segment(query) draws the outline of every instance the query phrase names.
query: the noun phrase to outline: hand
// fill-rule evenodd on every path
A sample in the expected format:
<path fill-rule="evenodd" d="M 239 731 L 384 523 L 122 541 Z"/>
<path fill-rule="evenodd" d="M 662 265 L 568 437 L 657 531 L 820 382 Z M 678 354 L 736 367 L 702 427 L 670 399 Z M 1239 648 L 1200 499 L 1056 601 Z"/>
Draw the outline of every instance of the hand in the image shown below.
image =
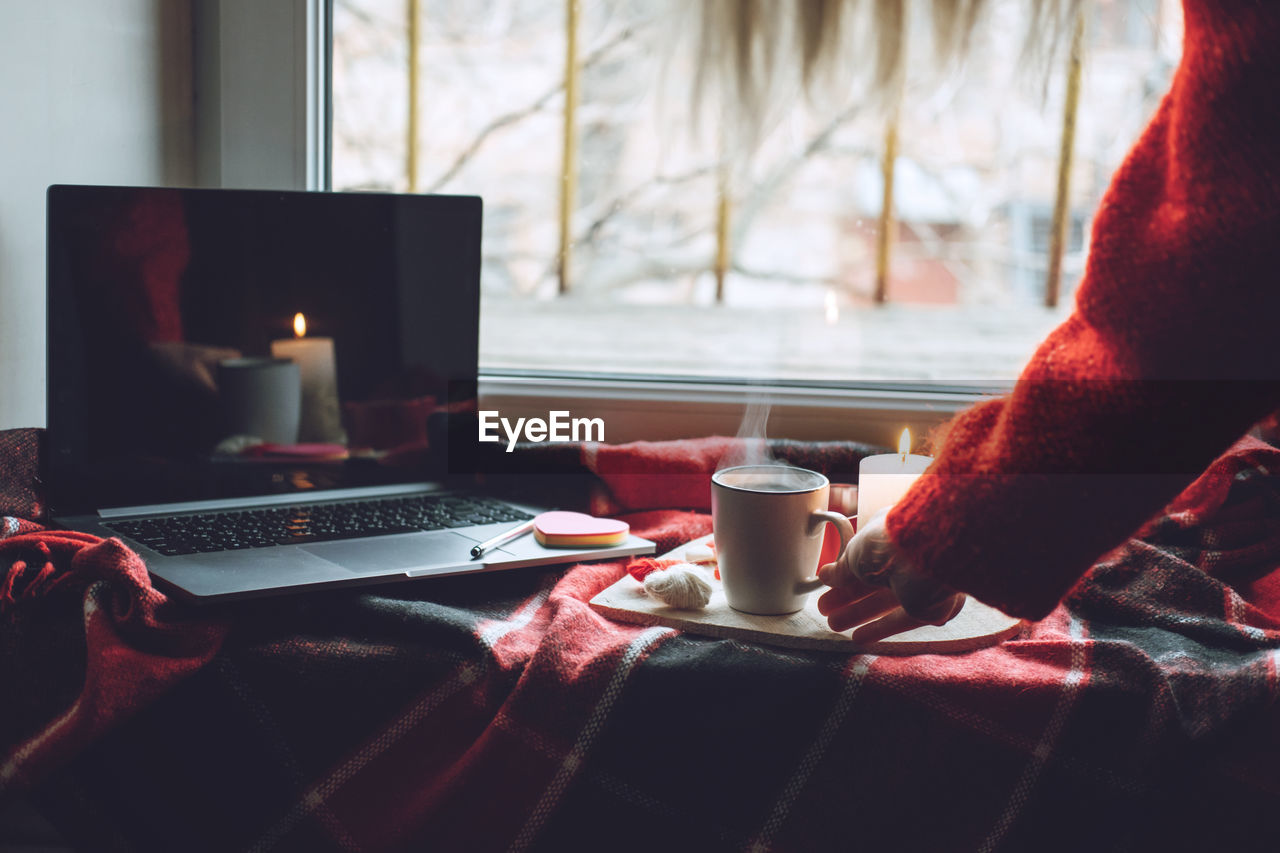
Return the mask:
<path fill-rule="evenodd" d="M 870 644 L 901 632 L 925 625 L 941 625 L 953 618 L 963 606 L 964 596 L 920 573 L 897 550 L 888 534 L 885 521 L 888 513 L 886 508 L 865 524 L 860 523 L 856 534 L 836 562 L 822 565 L 817 577 L 832 588 L 820 595 L 817 607 L 833 631 L 842 632 L 859 625 L 850 637 L 856 644 Z"/>
<path fill-rule="evenodd" d="M 212 395 L 217 392 L 216 374 L 218 361 L 240 357 L 239 351 L 229 348 L 181 342 L 159 342 L 149 344 L 150 351 L 158 364 L 169 374 L 185 384 L 192 385 Z"/>

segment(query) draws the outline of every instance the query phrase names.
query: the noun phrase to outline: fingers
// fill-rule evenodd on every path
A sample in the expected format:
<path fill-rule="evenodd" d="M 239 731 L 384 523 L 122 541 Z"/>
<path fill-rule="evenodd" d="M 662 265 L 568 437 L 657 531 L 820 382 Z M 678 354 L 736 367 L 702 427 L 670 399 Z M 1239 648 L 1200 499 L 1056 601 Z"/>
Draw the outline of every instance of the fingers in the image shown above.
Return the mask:
<path fill-rule="evenodd" d="M 898 600 L 891 590 L 881 589 L 850 603 L 835 607 L 827 616 L 829 626 L 833 631 L 841 632 L 882 616 L 898 608 Z"/>
<path fill-rule="evenodd" d="M 897 552 L 885 526 L 886 511 L 882 511 L 858 532 L 836 561 L 820 566 L 817 578 L 832 588 L 819 597 L 818 609 L 834 632 L 842 632 L 857 627 L 853 638 L 860 643 L 873 642 L 896 633 L 926 625 L 941 625 L 955 616 L 963 604 L 963 596 L 914 568 L 907 559 Z"/>
<path fill-rule="evenodd" d="M 856 645 L 869 645 L 899 633 L 920 627 L 926 623 L 916 619 L 900 608 L 895 608 L 880 618 L 863 625 L 852 632 L 850 638 Z"/>
<path fill-rule="evenodd" d="M 202 346 L 199 355 L 202 361 L 215 366 L 219 361 L 231 359 L 240 358 L 241 354 L 239 350 L 232 348 L 213 346 Z"/>
<path fill-rule="evenodd" d="M 942 625 L 957 615 L 964 605 L 964 595 L 955 594 L 947 597 L 932 607 L 932 612 L 913 615 L 904 610 L 891 590 L 879 589 L 867 595 L 853 596 L 843 589 L 830 589 L 818 598 L 817 607 L 820 614 L 827 617 L 831 631 L 842 632 L 854 626 L 861 626 L 851 634 L 851 639 L 860 644 L 869 644 L 901 632 L 928 625 Z"/>
<path fill-rule="evenodd" d="M 191 377 L 201 389 L 212 394 L 217 394 L 218 388 L 214 368 L 209 364 L 201 361 L 197 361 L 192 365 Z"/>
<path fill-rule="evenodd" d="M 884 510 L 859 529 L 835 562 L 823 566 L 819 573 L 820 579 L 829 586 L 846 588 L 859 586 L 866 590 L 887 585 L 875 579 L 883 575 L 894 555 L 895 550 L 885 527 L 884 517 L 888 512 Z"/>
<path fill-rule="evenodd" d="M 964 596 L 960 594 L 949 594 L 944 596 L 935 602 L 922 608 L 915 608 L 910 611 L 915 618 L 922 624 L 940 626 L 948 622 L 958 614 L 964 605 Z"/>
<path fill-rule="evenodd" d="M 888 590 L 878 587 L 872 588 L 861 584 L 855 583 L 854 587 L 834 587 L 823 592 L 817 600 L 817 608 L 820 614 L 826 616 L 838 609 L 862 600 L 879 593 L 889 592 Z"/>
<path fill-rule="evenodd" d="M 825 584 L 835 589 L 846 591 L 854 598 L 860 598 L 882 589 L 882 587 L 874 587 L 854 577 L 851 572 L 842 572 L 838 563 L 829 563 L 821 566 L 817 573 L 818 578 Z"/>
<path fill-rule="evenodd" d="M 817 601 L 817 609 L 821 615 L 826 616 L 838 609 L 865 597 L 865 595 L 854 595 L 841 588 L 833 588 L 825 591 L 820 595 Z"/>
<path fill-rule="evenodd" d="M 942 625 L 958 614 L 965 598 L 949 588 L 925 576 L 910 571 L 896 574 L 890 578 L 890 587 L 905 610 L 924 624 Z"/>
<path fill-rule="evenodd" d="M 192 350 L 193 364 L 193 372 L 198 382 L 208 390 L 215 393 L 218 391 L 216 374 L 219 362 L 240 357 L 240 352 L 235 349 L 214 346 L 194 345 L 196 348 Z"/>
<path fill-rule="evenodd" d="M 839 587 L 856 580 L 848 563 L 847 556 L 849 552 L 847 548 L 836 561 L 820 566 L 817 575 L 827 586 Z"/>

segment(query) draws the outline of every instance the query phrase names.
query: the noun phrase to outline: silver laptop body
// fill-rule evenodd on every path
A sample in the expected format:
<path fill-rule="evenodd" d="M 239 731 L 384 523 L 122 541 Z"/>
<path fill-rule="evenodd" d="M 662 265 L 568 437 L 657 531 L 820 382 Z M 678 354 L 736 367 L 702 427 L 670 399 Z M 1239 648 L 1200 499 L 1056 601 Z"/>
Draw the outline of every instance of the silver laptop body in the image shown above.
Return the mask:
<path fill-rule="evenodd" d="M 545 549 L 528 533 L 472 557 L 471 549 L 546 509 L 535 500 L 506 500 L 456 487 L 476 473 L 474 407 L 478 354 L 481 201 L 472 197 L 377 194 L 54 186 L 48 192 L 48 414 L 45 477 L 53 519 L 63 526 L 103 536 L 118 536 L 138 552 L 162 586 L 190 600 L 210 602 L 329 587 L 341 587 L 650 553 L 654 544 L 632 535 L 619 546 Z M 344 425 L 323 424 L 309 407 L 304 363 L 300 399 L 266 405 L 272 417 L 299 405 L 297 442 L 265 441 L 232 428 L 225 363 L 237 359 L 275 360 L 295 312 L 309 314 L 315 338 L 332 342 L 328 370 Z"/>

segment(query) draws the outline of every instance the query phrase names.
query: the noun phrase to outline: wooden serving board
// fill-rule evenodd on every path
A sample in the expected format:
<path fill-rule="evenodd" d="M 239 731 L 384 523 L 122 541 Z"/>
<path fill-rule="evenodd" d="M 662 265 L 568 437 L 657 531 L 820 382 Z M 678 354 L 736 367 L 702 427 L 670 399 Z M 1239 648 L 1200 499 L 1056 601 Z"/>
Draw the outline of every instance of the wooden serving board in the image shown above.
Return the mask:
<path fill-rule="evenodd" d="M 861 651 L 884 655 L 906 655 L 926 653 L 961 653 L 992 645 L 1019 632 L 1021 621 L 968 597 L 959 614 L 945 625 L 922 627 L 903 632 L 864 647 L 854 646 L 848 633 L 832 632 L 815 604 L 822 591 L 811 592 L 802 611 L 787 615 L 769 616 L 743 613 L 728 607 L 720 581 L 712 579 L 713 592 L 708 606 L 701 610 L 684 610 L 668 607 L 645 593 L 642 584 L 629 575 L 625 576 L 593 598 L 589 605 L 598 612 L 620 621 L 648 625 L 660 625 L 714 637 L 745 640 L 793 648 L 829 651 Z M 712 536 L 705 536 L 662 556 L 669 559 L 682 559 L 685 548 L 710 542 Z"/>

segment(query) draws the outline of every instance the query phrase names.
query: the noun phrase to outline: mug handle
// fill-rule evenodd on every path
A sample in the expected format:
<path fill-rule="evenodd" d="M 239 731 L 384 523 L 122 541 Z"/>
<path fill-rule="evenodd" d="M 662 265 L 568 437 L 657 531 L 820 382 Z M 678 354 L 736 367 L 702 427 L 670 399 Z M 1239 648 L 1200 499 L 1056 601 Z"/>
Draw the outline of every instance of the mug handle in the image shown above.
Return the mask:
<path fill-rule="evenodd" d="M 840 537 L 840 547 L 838 553 L 842 554 L 854 535 L 854 530 L 848 518 L 840 513 L 828 510 L 814 510 L 810 516 L 810 532 L 823 524 L 830 523 L 835 525 Z M 815 576 L 799 581 L 796 586 L 796 594 L 808 593 L 824 587 L 824 583 Z"/>

